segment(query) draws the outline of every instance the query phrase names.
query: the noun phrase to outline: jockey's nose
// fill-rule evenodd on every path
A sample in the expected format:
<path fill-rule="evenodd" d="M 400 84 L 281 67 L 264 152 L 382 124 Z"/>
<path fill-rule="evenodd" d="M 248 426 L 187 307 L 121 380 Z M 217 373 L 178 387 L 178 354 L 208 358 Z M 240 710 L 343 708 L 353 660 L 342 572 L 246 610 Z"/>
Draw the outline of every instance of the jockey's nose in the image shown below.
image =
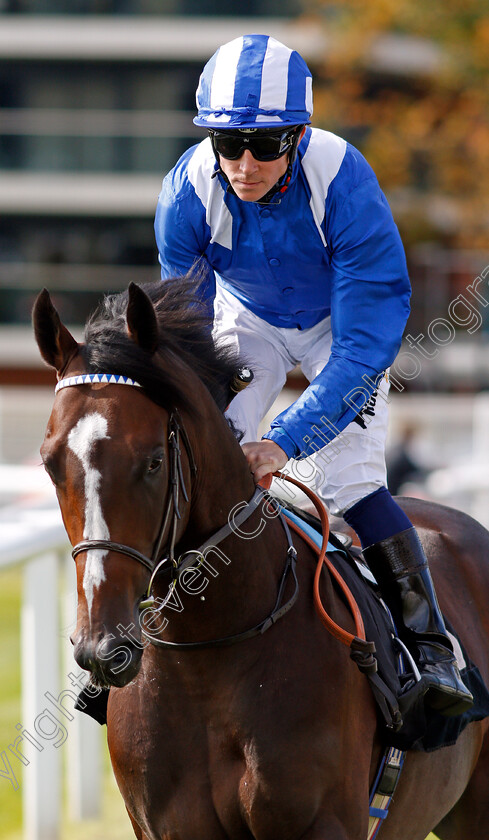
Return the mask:
<path fill-rule="evenodd" d="M 248 148 L 242 154 L 239 160 L 240 169 L 244 172 L 250 172 L 255 171 L 258 167 L 258 163 L 255 159 Z"/>

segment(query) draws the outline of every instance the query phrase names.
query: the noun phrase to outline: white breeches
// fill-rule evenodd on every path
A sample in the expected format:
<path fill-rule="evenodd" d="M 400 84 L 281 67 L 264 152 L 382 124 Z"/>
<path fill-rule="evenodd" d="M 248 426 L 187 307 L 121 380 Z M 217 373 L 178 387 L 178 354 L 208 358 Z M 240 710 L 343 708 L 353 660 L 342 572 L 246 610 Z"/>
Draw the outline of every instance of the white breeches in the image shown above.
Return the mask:
<path fill-rule="evenodd" d="M 299 364 L 309 383 L 319 374 L 329 359 L 332 342 L 330 318 L 326 318 L 310 329 L 303 330 L 274 327 L 250 311 L 235 297 L 217 284 L 215 303 L 214 339 L 219 343 L 223 342 L 236 348 L 244 362 L 254 371 L 254 381 L 233 399 L 227 414 L 238 429 L 244 432 L 243 442 L 258 440 L 258 426 L 282 390 L 288 373 Z M 340 515 L 363 498 L 386 484 L 385 450 L 388 416 L 388 381 L 384 376 L 379 387 L 373 416 L 365 415 L 366 430 L 353 421 L 330 443 L 314 455 L 302 460 L 289 462 L 287 471 L 296 478 L 314 487 L 334 515 Z"/>

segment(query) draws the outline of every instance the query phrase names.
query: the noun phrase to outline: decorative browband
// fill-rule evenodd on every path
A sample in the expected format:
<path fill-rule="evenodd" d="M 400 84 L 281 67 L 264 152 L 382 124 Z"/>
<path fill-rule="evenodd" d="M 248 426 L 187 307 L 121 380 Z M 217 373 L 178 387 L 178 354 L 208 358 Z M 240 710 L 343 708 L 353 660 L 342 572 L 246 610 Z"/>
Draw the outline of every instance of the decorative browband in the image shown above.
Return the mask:
<path fill-rule="evenodd" d="M 139 383 L 126 376 L 111 374 L 94 373 L 92 374 L 82 374 L 69 377 L 63 379 L 58 382 L 55 389 L 55 393 L 64 388 L 72 386 L 98 383 L 99 384 L 108 384 L 129 385 L 135 387 L 142 387 Z"/>

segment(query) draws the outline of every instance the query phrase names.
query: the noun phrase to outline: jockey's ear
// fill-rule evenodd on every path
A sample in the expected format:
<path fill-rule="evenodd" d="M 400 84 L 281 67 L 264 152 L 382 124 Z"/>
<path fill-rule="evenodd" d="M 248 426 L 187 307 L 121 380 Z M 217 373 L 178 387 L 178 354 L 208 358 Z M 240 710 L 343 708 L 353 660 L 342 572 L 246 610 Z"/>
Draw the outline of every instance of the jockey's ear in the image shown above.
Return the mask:
<path fill-rule="evenodd" d="M 152 302 L 143 290 L 135 283 L 130 283 L 128 290 L 129 297 L 126 316 L 127 318 L 127 327 L 130 337 L 143 349 L 152 354 L 156 352 L 158 345 L 159 336 L 157 320 L 155 310 Z"/>
<path fill-rule="evenodd" d="M 62 323 L 56 309 L 53 304 L 48 289 L 43 289 L 36 298 L 32 313 L 32 319 L 36 341 L 42 357 L 47 364 L 56 369 L 59 375 L 64 370 L 69 362 L 79 352 L 79 345 L 69 331 Z"/>

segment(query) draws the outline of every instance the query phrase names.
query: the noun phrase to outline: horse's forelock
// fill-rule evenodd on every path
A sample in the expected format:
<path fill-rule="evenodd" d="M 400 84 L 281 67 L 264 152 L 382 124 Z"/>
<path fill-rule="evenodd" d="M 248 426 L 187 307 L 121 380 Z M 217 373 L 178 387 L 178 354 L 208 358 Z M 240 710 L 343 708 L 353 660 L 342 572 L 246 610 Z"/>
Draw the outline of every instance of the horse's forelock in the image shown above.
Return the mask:
<path fill-rule="evenodd" d="M 127 292 L 106 296 L 86 325 L 83 353 L 89 372 L 117 373 L 131 377 L 142 384 L 152 400 L 166 408 L 174 406 L 191 410 L 193 396 L 185 382 L 185 367 L 190 368 L 207 387 L 220 409 L 224 411 L 227 401 L 229 384 L 240 363 L 235 354 L 224 348 L 215 349 L 211 333 L 212 321 L 207 308 L 198 297 L 198 276 L 189 276 L 141 286 L 155 307 L 159 331 L 158 351 L 153 356 L 133 341 L 128 334 L 126 318 L 128 299 Z"/>

